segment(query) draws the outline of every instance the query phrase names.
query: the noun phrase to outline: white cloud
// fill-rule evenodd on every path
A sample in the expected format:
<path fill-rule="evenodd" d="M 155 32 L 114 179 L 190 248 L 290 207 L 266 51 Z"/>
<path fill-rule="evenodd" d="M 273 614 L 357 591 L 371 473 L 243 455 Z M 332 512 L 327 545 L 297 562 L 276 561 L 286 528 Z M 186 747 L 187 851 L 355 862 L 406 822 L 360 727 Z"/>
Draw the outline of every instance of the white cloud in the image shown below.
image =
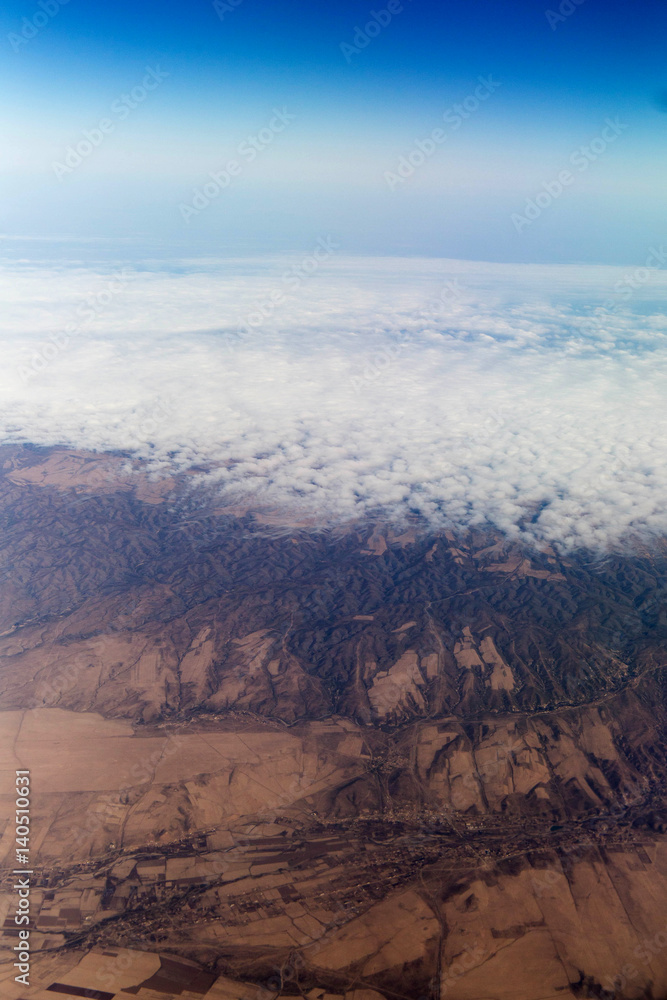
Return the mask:
<path fill-rule="evenodd" d="M 14 265 L 4 270 L 0 438 L 99 449 L 127 449 L 163 468 L 206 464 L 219 488 L 261 504 L 302 506 L 324 518 L 345 519 L 386 507 L 396 514 L 417 511 L 434 524 L 493 524 L 512 534 L 521 531 L 568 546 L 607 546 L 644 531 L 667 534 L 667 336 L 667 318 L 660 310 L 667 278 L 655 270 L 626 303 L 614 297 L 614 285 L 626 275 L 626 269 L 490 265 L 427 260 L 354 259 L 335 257 L 295 285 L 283 277 L 299 259 L 187 261 L 171 268 L 158 264 L 129 270 L 118 291 L 104 295 L 118 269 Z M 27 382 L 20 374 L 70 322 L 69 341 Z M 279 291 L 285 296 L 262 325 L 244 333 L 245 318 Z M 611 297 L 618 306 L 591 321 L 592 310 Z"/>

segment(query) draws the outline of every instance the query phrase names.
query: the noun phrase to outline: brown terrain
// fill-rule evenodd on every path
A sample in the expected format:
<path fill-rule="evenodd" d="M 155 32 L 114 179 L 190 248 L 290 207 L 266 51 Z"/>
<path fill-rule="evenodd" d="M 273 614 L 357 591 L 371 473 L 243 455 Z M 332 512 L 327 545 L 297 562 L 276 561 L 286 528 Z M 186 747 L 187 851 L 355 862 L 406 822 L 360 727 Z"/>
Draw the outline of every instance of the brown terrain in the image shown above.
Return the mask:
<path fill-rule="evenodd" d="M 380 523 L 325 530 L 283 523 L 276 513 L 220 507 L 190 481 L 154 479 L 121 457 L 15 447 L 1 449 L 0 727 L 3 889 L 0 898 L 0 994 L 9 1000 L 89 997 L 93 1000 L 272 1000 L 280 996 L 327 1000 L 559 1000 L 583 997 L 656 1000 L 667 997 L 667 548 L 659 543 L 607 558 L 529 551 L 488 532 L 428 534 L 419 527 L 392 530 Z M 14 785 L 16 768 L 31 770 L 31 987 L 14 983 Z"/>

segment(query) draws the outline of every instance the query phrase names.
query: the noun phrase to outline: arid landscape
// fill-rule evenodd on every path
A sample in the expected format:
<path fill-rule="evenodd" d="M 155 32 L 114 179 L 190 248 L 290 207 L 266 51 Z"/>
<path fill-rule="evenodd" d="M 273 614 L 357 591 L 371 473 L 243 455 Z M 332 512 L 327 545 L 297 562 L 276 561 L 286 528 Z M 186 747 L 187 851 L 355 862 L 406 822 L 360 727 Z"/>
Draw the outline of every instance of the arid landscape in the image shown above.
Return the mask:
<path fill-rule="evenodd" d="M 158 480 L 121 456 L 17 447 L 0 448 L 1 590 L 0 603 L 0 743 L 3 816 L 12 818 L 15 769 L 31 774 L 32 972 L 28 990 L 14 983 L 14 823 L 0 829 L 3 875 L 0 992 L 10 1000 L 48 1000 L 56 995 L 104 1000 L 271 1000 L 280 996 L 327 1000 L 556 1000 L 585 997 L 654 1000 L 667 997 L 667 546 L 655 541 L 625 554 L 564 556 L 548 546 L 528 548 L 487 531 L 432 533 L 418 522 L 394 528 L 378 520 L 324 530 L 269 510 L 219 506 L 188 477 Z"/>

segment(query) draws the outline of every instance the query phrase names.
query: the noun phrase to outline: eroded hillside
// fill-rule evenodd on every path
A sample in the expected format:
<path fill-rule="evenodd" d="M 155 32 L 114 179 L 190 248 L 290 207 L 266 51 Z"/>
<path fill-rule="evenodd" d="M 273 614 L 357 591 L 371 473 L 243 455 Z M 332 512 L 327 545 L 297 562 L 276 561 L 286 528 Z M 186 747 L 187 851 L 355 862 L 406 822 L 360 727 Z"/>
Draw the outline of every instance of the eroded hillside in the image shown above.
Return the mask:
<path fill-rule="evenodd" d="M 488 533 L 432 534 L 374 524 L 326 530 L 282 522 L 276 514 L 218 507 L 182 481 L 154 481 L 119 457 L 5 448 L 0 491 L 3 584 L 0 611 L 3 794 L 9 807 L 14 768 L 29 768 L 34 781 L 35 941 L 41 945 L 30 1000 L 91 989 L 106 996 L 241 998 L 296 996 L 542 1000 L 566 996 L 667 997 L 666 727 L 667 559 L 660 545 L 605 559 L 529 550 Z M 8 825 L 0 849 L 5 868 L 11 870 L 13 842 Z M 15 1000 L 10 964 L 4 964 L 4 994 Z M 3 947 L 12 948 L 12 921 L 6 920 Z"/>

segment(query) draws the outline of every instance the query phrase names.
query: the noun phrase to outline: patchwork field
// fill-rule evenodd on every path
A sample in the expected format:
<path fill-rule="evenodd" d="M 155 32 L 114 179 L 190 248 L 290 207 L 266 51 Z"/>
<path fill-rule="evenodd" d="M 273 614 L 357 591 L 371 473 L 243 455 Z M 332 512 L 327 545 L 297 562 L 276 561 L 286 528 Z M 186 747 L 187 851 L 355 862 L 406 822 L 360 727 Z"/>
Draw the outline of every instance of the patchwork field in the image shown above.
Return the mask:
<path fill-rule="evenodd" d="M 372 524 L 330 534 L 272 526 L 248 512 L 221 512 L 170 485 L 171 493 L 112 465 L 101 479 L 96 457 L 16 449 L 6 459 L 0 486 L 3 526 L 2 570 L 10 581 L 0 603 L 0 771 L 2 891 L 0 895 L 0 994 L 11 1000 L 63 997 L 237 1000 L 306 996 L 310 1000 L 555 1000 L 562 997 L 649 1000 L 667 996 L 666 683 L 665 557 L 657 550 L 592 565 L 547 551 L 524 553 L 491 536 L 428 536 Z M 31 770 L 31 986 L 14 982 L 14 785 L 16 768 Z"/>

